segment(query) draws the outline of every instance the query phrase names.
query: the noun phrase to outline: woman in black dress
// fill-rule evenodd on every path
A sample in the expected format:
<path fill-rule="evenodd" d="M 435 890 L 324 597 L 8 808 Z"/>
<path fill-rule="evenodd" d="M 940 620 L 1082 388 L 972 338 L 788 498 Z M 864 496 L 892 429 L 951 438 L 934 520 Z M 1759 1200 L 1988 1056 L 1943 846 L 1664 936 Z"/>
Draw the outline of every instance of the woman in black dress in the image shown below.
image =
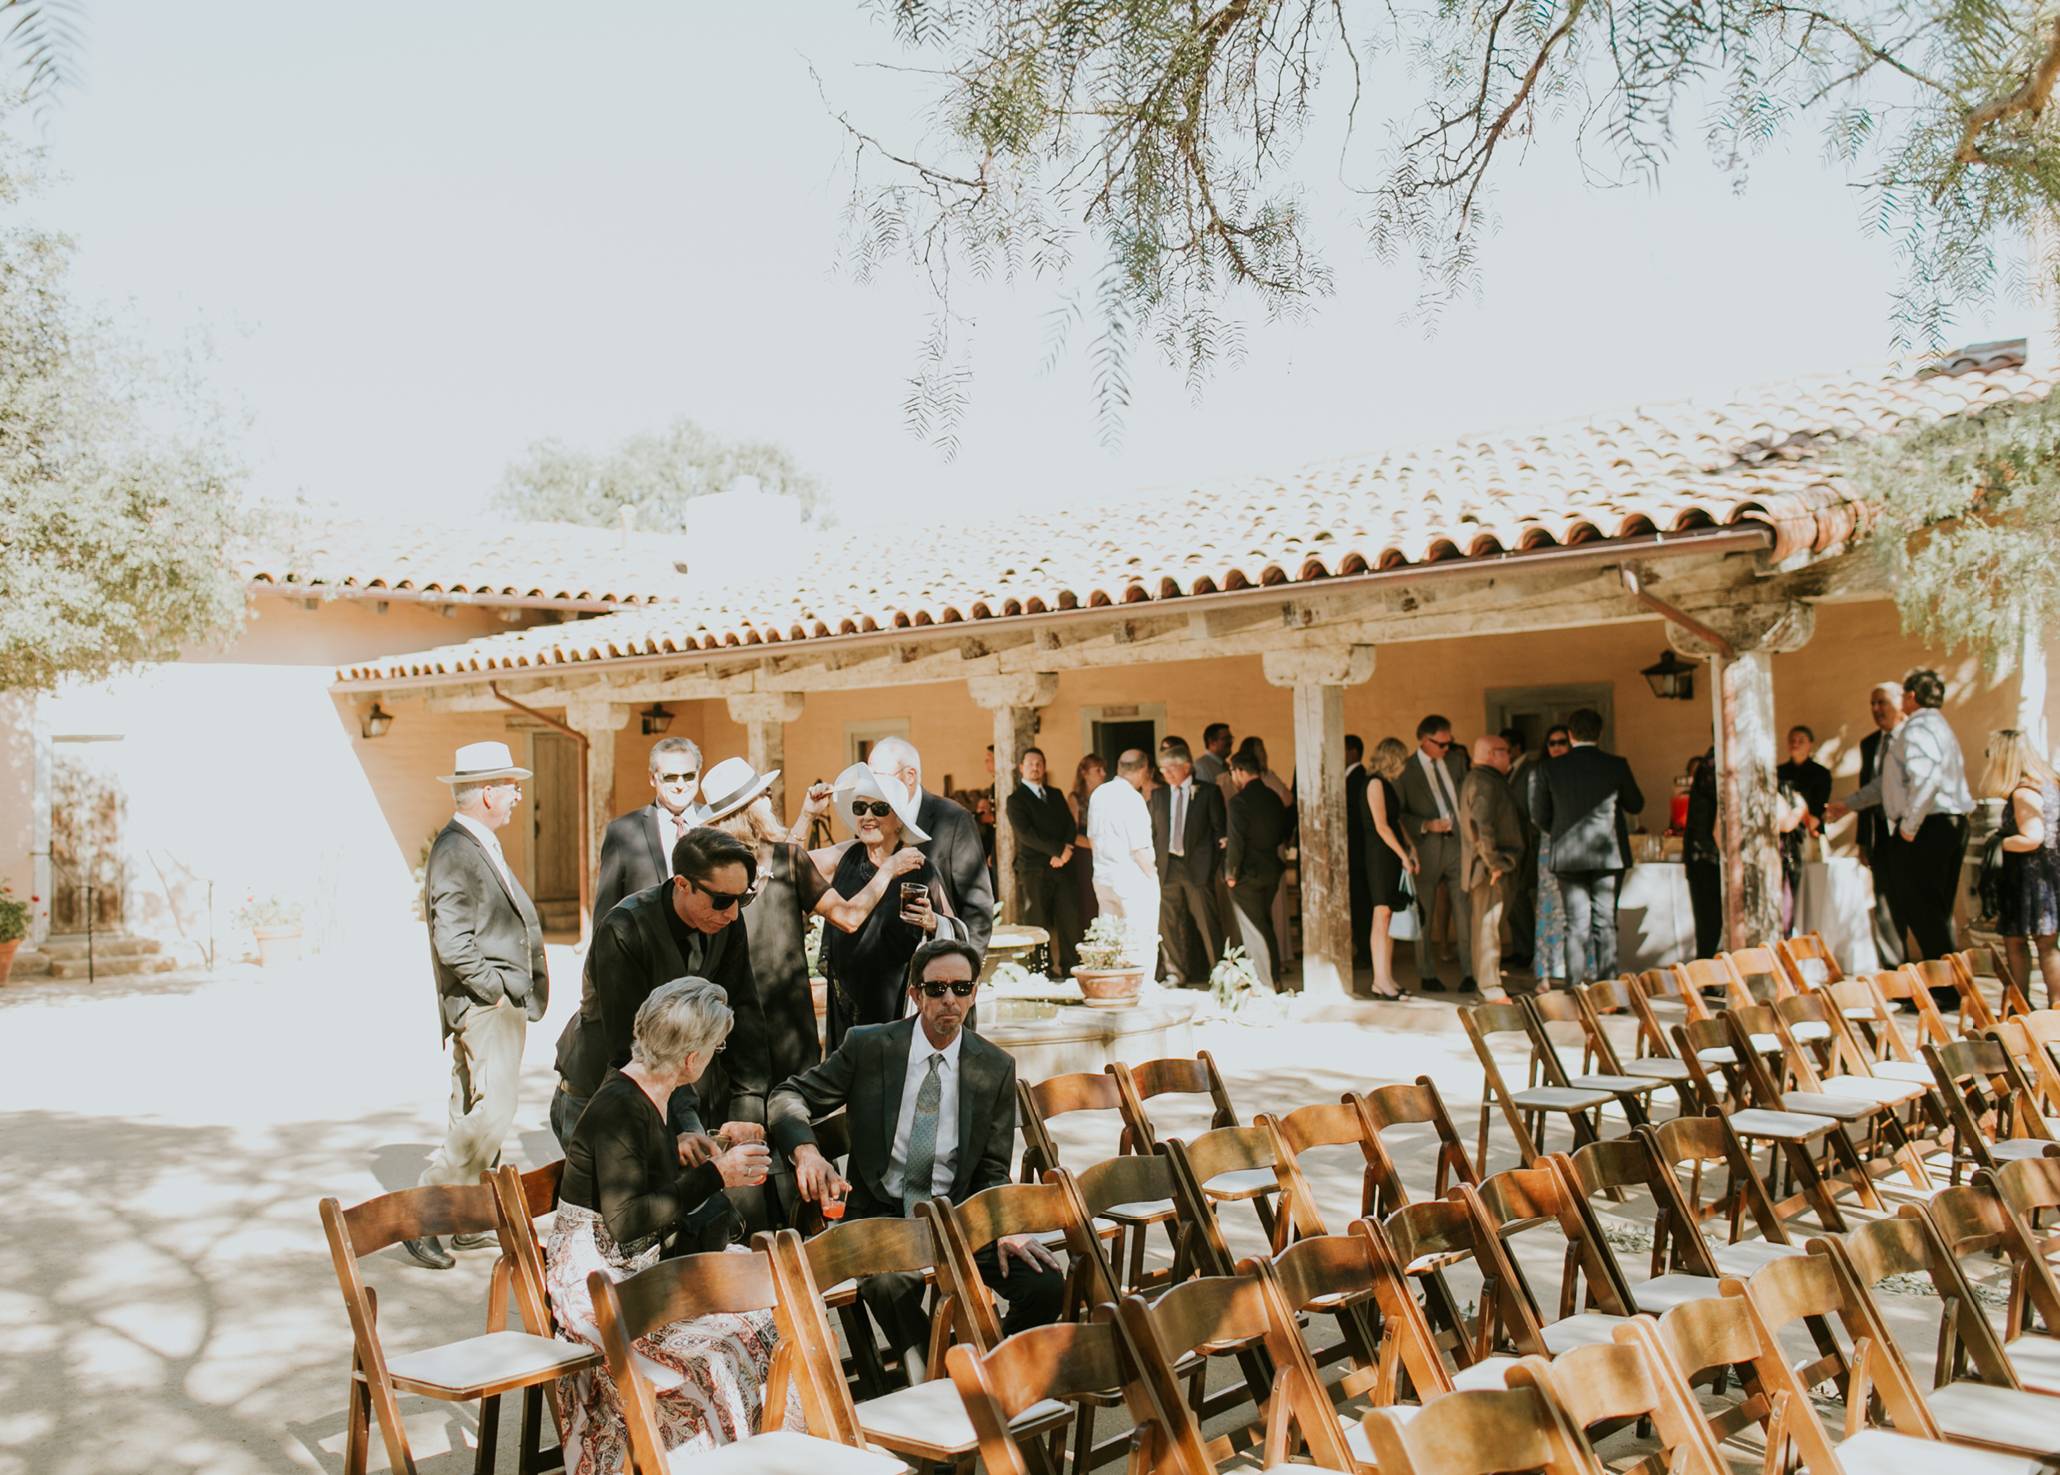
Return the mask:
<path fill-rule="evenodd" d="M 1075 851 L 1068 868 L 1075 880 L 1080 898 L 1080 919 L 1083 930 L 1099 916 L 1099 902 L 1093 887 L 1093 850 L 1086 831 L 1088 803 L 1094 789 L 1107 779 L 1107 766 L 1099 754 L 1089 753 L 1077 764 L 1075 783 L 1068 798 L 1076 823 Z"/>
<path fill-rule="evenodd" d="M 1997 931 L 2005 940 L 2007 957 L 2021 987 L 2029 994 L 2029 972 L 2034 952 L 2050 1008 L 2060 995 L 2060 904 L 2060 788 L 2053 771 L 2031 741 L 2018 730 L 2003 730 L 1990 738 L 1988 770 L 1983 783 L 1984 797 L 2007 800 L 2000 826 L 2003 874 Z"/>
<path fill-rule="evenodd" d="M 1376 997 L 1397 998 L 1401 992 L 1392 975 L 1393 943 L 1389 928 L 1393 913 L 1412 904 L 1402 878 L 1417 874 L 1418 862 L 1401 823 L 1402 805 L 1394 780 L 1408 760 L 1409 749 L 1397 738 L 1387 737 L 1375 746 L 1370 763 L 1371 777 L 1365 793 L 1373 830 L 1366 851 L 1373 918 L 1370 950 L 1374 974 L 1373 991 Z"/>
<path fill-rule="evenodd" d="M 917 947 L 932 935 L 966 936 L 951 910 L 937 870 L 915 844 L 929 838 L 915 823 L 915 807 L 898 784 L 890 797 L 867 765 L 858 763 L 845 770 L 834 784 L 834 803 L 855 839 L 811 854 L 818 867 L 828 865 L 832 894 L 853 900 L 830 911 L 822 949 L 823 971 L 830 984 L 825 1044 L 834 1053 L 851 1027 L 890 1022 L 900 1017 L 906 1003 L 905 971 Z M 904 897 L 903 886 L 921 887 L 921 894 Z"/>

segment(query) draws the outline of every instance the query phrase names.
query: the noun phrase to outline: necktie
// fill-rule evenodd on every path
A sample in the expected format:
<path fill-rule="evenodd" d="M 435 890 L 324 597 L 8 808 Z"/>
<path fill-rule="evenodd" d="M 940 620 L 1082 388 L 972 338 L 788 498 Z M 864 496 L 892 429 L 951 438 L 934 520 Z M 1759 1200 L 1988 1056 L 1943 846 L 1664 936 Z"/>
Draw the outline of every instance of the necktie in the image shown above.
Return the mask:
<path fill-rule="evenodd" d="M 943 1059 L 940 1054 L 932 1054 L 928 1061 L 928 1071 L 919 1089 L 909 1143 L 904 1173 L 903 1201 L 905 1216 L 912 1216 L 916 1205 L 932 1197 L 935 1145 L 941 1101 L 941 1083 L 939 1072 Z"/>
<path fill-rule="evenodd" d="M 1176 856 L 1184 856 L 1184 833 L 1188 802 L 1187 786 L 1183 784 L 1174 788 L 1171 804 L 1169 847 L 1170 853 Z"/>
<path fill-rule="evenodd" d="M 1432 761 L 1431 767 L 1441 804 L 1448 819 L 1456 819 L 1456 795 L 1452 789 L 1448 771 L 1442 759 Z"/>

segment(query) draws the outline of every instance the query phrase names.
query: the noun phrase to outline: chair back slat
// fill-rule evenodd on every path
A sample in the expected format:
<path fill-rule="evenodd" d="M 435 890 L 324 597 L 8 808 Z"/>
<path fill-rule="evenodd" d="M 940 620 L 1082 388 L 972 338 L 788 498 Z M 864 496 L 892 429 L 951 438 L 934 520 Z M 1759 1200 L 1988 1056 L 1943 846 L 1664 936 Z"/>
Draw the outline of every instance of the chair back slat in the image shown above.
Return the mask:
<path fill-rule="evenodd" d="M 1930 1219 L 1916 1205 L 1905 1206 L 1896 1216 L 1864 1223 L 1843 1237 L 1812 1238 L 1808 1250 L 1830 1260 L 1847 1286 L 1850 1302 L 1870 1323 L 1872 1337 L 1894 1340 L 1872 1289 L 1891 1276 L 1920 1275 L 1927 1277 L 1941 1304 L 1941 1323 L 1935 1363 L 1935 1386 L 1943 1386 L 1961 1375 L 1970 1360 L 1984 1383 L 2013 1389 L 2022 1386 L 1956 1258 L 1949 1252 Z M 1909 1432 L 1919 1433 L 1935 1424 L 1926 1410 Z"/>
<path fill-rule="evenodd" d="M 1362 1425 L 1380 1470 L 1405 1475 L 1495 1475 L 1503 1471 L 1538 1470 L 1547 1475 L 1581 1475 L 1596 1468 L 1594 1453 L 1568 1419 L 1556 1412 L 1545 1389 L 1536 1386 L 1495 1390 L 1468 1390 L 1439 1397 L 1405 1422 L 1382 1408 L 1365 1414 Z"/>
<path fill-rule="evenodd" d="M 643 1338 L 656 1328 L 678 1321 L 724 1313 L 731 1314 L 775 1309 L 778 1297 L 770 1256 L 763 1252 L 739 1254 L 722 1251 L 669 1258 L 612 1284 L 621 1324 L 631 1342 Z"/>
<path fill-rule="evenodd" d="M 947 1354 L 946 1365 L 974 1428 L 982 1464 L 990 1475 L 1031 1475 L 1022 1447 L 1009 1430 L 1009 1421 L 1034 1404 L 1048 1398 L 1066 1400 L 1120 1389 L 1140 1437 L 1150 1439 L 1158 1433 L 1157 1414 L 1113 1318 L 1089 1324 L 1065 1323 L 1029 1329 L 1007 1339 L 985 1354 L 966 1344 L 954 1345 Z"/>
<path fill-rule="evenodd" d="M 1526 1360 L 1522 1367 L 1533 1383 L 1548 1383 L 1573 1423 L 1585 1432 L 1605 1422 L 1614 1428 L 1632 1419 L 1649 1420 L 1661 1446 L 1659 1453 L 1670 1475 L 1730 1475 L 1730 1468 L 1693 1399 L 1675 1379 L 1656 1341 L 1656 1322 L 1642 1315 L 1624 1324 L 1613 1343 L 1581 1346 L 1560 1354 L 1551 1362 Z M 1508 1381 L 1516 1386 L 1519 1375 L 1512 1373 Z"/>
<path fill-rule="evenodd" d="M 385 1194 L 342 1211 L 342 1221 L 355 1254 L 362 1258 L 408 1239 L 482 1233 L 496 1230 L 499 1224 L 493 1189 L 484 1185 L 416 1187 Z"/>
<path fill-rule="evenodd" d="M 1421 1124 L 1432 1126 L 1438 1140 L 1438 1155 L 1433 1177 L 1432 1196 L 1441 1198 L 1452 1181 L 1479 1183 L 1481 1174 L 1465 1147 L 1432 1079 L 1421 1075 L 1413 1083 L 1388 1085 L 1366 1093 L 1347 1093 L 1345 1099 L 1359 1106 L 1366 1119 L 1371 1143 L 1378 1152 L 1381 1166 L 1373 1213 L 1383 1215 L 1411 1200 L 1381 1134 L 1394 1127 Z"/>
<path fill-rule="evenodd" d="M 1025 1139 L 1021 1181 L 1033 1183 L 1039 1181 L 1044 1170 L 1061 1166 L 1048 1126 L 1050 1119 L 1078 1111 L 1110 1111 L 1122 1115 L 1122 1090 L 1115 1077 L 1106 1071 L 1064 1075 L 1034 1084 L 1018 1080 L 1018 1122 Z M 1129 1151 L 1127 1135 L 1119 1145 L 1119 1151 Z"/>

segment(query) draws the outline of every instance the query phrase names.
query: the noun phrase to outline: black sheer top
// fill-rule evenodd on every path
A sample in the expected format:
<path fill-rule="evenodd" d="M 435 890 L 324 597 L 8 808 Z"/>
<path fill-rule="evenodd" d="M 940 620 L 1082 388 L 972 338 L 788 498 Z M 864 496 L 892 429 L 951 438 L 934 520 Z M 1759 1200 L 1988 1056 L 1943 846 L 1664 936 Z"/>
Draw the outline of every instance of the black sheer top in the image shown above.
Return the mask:
<path fill-rule="evenodd" d="M 723 1187 L 720 1171 L 711 1161 L 689 1169 L 679 1163 L 676 1137 L 661 1113 L 637 1082 L 612 1069 L 588 1104 L 569 1140 L 560 1191 L 562 1201 L 600 1213 L 617 1245 L 632 1253 L 644 1247 L 642 1243 L 677 1228 L 686 1216 Z"/>
<path fill-rule="evenodd" d="M 859 928 L 850 934 L 833 925 L 826 929 L 823 948 L 824 974 L 831 984 L 826 1029 L 828 1051 L 835 1052 L 850 1027 L 890 1022 L 902 1016 L 906 1003 L 905 972 L 915 950 L 932 935 L 901 919 L 900 887 L 904 882 L 927 885 L 931 909 L 940 916 L 954 916 L 935 865 L 926 860 L 923 865 L 896 878 Z M 879 872 L 862 844 L 851 843 L 839 859 L 831 886 L 841 897 L 854 898 L 864 891 Z"/>

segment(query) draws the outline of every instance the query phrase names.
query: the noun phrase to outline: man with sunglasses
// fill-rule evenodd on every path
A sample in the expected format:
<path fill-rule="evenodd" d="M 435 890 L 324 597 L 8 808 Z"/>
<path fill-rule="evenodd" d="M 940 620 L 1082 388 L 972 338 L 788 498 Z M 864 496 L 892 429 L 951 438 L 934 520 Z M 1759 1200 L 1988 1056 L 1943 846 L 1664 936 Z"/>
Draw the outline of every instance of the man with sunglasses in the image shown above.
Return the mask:
<path fill-rule="evenodd" d="M 1435 957 L 1428 943 L 1437 887 L 1445 884 L 1452 909 L 1463 993 L 1476 989 L 1469 899 L 1462 880 L 1462 848 L 1458 828 L 1460 812 L 1459 792 L 1468 767 L 1465 754 L 1456 747 L 1450 720 L 1440 715 L 1425 716 L 1415 730 L 1419 746 L 1396 780 L 1409 839 L 1414 843 L 1420 864 L 1416 885 L 1424 940 L 1417 945 L 1421 989 L 1429 993 L 1445 990 L 1437 975 Z"/>
<path fill-rule="evenodd" d="M 702 827 L 688 830 L 672 849 L 670 878 L 629 896 L 596 924 L 583 971 L 581 1007 L 559 1037 L 556 1064 L 561 1078 L 549 1114 L 554 1133 L 563 1146 L 607 1072 L 629 1064 L 636 1012 L 653 990 L 680 977 L 699 977 L 722 987 L 734 1021 L 724 1048 L 694 1085 L 674 1088 L 667 1119 L 681 1139 L 682 1161 L 692 1165 L 714 1154 L 703 1122 L 723 1122 L 721 1131 L 737 1141 L 762 1140 L 770 1080 L 770 1033 L 752 971 L 743 911 L 756 891 L 756 856 L 750 847 L 718 830 Z M 734 1229 L 727 1208 L 732 1204 L 748 1230 L 776 1227 L 774 1202 L 767 1199 L 768 1185 L 731 1189 L 690 1220 L 682 1252 L 724 1247 Z"/>
<path fill-rule="evenodd" d="M 674 874 L 669 860 L 678 841 L 694 826 L 702 822 L 706 807 L 697 802 L 703 755 L 693 740 L 666 736 L 653 745 L 649 757 L 649 779 L 654 795 L 653 802 L 612 821 L 605 831 L 598 863 L 593 916 L 596 926 L 623 898 L 662 882 Z"/>
<path fill-rule="evenodd" d="M 798 1193 L 808 1201 L 842 1200 L 846 1219 L 910 1216 L 920 1201 L 943 1195 L 955 1203 L 1007 1181 L 1015 1138 L 1016 1072 L 1013 1057 L 963 1027 L 974 1006 L 982 955 L 966 942 L 942 938 L 922 944 L 909 963 L 909 1014 L 893 1023 L 855 1027 L 824 1062 L 786 1081 L 771 1093 L 768 1130 L 773 1145 L 792 1162 Z M 1032 1235 L 1005 1236 L 975 1256 L 984 1281 L 1009 1303 L 1003 1335 L 1055 1322 L 1063 1308 L 1065 1277 L 1058 1261 Z M 915 1380 L 921 1379 L 930 1335 L 920 1274 L 886 1274 L 860 1278 L 859 1293 Z M 850 1146 L 848 1180 L 822 1155 L 810 1124 L 842 1107 L 846 1112 Z"/>

